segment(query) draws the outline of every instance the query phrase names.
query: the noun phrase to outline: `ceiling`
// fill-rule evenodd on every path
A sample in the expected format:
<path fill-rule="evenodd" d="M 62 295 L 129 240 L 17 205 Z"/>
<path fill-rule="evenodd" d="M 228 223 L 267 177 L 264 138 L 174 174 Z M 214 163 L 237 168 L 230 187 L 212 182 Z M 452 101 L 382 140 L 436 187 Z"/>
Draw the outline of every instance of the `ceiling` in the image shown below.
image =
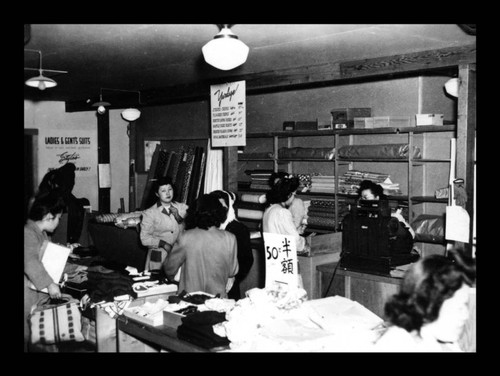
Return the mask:
<path fill-rule="evenodd" d="M 251 49 L 246 63 L 230 71 L 221 71 L 208 65 L 203 58 L 200 48 L 218 33 L 219 27 L 215 24 L 26 24 L 24 49 L 42 51 L 42 69 L 68 71 L 64 74 L 45 71 L 44 75 L 57 81 L 58 86 L 41 91 L 24 85 L 24 99 L 36 101 L 87 101 L 89 105 L 98 99 L 102 87 L 103 100 L 108 101 L 116 94 L 138 97 L 137 93 L 160 88 L 178 87 L 182 85 L 228 77 L 317 64 L 354 60 L 474 44 L 476 40 L 476 25 L 433 24 L 234 24 L 230 29 Z M 39 53 L 24 50 L 24 67 L 39 69 Z M 24 80 L 37 75 L 36 71 L 24 69 Z"/>

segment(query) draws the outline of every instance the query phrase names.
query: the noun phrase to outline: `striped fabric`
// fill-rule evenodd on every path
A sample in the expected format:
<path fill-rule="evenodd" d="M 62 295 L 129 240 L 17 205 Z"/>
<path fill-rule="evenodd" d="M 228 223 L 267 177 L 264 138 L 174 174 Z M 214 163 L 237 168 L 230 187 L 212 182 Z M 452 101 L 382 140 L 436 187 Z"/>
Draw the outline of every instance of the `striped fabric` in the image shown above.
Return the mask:
<path fill-rule="evenodd" d="M 72 299 L 67 303 L 56 306 L 50 306 L 46 308 L 42 305 L 36 308 L 30 316 L 31 342 L 33 344 L 39 343 L 44 344 L 52 344 L 69 341 L 73 341 L 80 342 L 85 340 L 81 330 L 81 313 L 76 299 Z"/>

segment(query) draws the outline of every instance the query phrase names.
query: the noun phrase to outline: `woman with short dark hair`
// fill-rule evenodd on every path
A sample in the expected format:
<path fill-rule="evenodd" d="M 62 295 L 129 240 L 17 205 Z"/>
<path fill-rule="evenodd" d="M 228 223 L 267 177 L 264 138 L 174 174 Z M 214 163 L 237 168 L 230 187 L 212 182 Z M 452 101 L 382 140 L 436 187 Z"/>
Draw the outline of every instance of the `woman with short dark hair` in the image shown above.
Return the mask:
<path fill-rule="evenodd" d="M 470 286 L 475 283 L 475 264 L 472 259 L 466 260 L 458 251 L 454 250 L 455 260 L 439 255 L 430 255 L 413 264 L 405 275 L 403 282 L 398 293 L 391 297 L 385 305 L 385 317 L 391 325 L 377 342 L 376 347 L 377 351 L 420 352 L 462 351 L 457 343 L 462 333 L 469 314 L 468 306 Z"/>
<path fill-rule="evenodd" d="M 140 227 L 140 239 L 142 244 L 148 248 L 148 252 L 145 265 L 145 270 L 160 270 L 162 265 L 178 236 L 184 229 L 184 219 L 186 215 L 188 206 L 184 203 L 175 201 L 176 190 L 173 181 L 168 177 L 162 177 L 156 181 L 153 188 L 158 201 L 149 208 L 143 211 Z"/>
<path fill-rule="evenodd" d="M 238 273 L 237 244 L 235 235 L 228 231 L 219 229 L 220 225 L 226 220 L 227 212 L 216 196 L 208 194 L 204 194 L 197 199 L 194 205 L 189 208 L 186 218 L 186 230 L 180 235 L 162 266 L 164 272 L 168 279 L 172 281 L 180 268 L 182 267 L 179 284 L 179 291 L 185 291 L 190 293 L 199 291 L 215 295 L 219 294 L 221 298 L 227 298 L 226 288 L 229 278 L 233 277 Z"/>
<path fill-rule="evenodd" d="M 60 195 L 53 192 L 42 194 L 35 199 L 30 209 L 28 219 L 24 227 L 24 346 L 24 350 L 28 351 L 30 337 L 29 316 L 32 306 L 41 300 L 47 298 L 47 294 L 40 291 L 46 288 L 50 297 L 54 299 L 61 298 L 61 293 L 58 281 L 54 281 L 49 274 L 41 261 L 44 249 L 50 240 L 50 237 L 57 227 L 65 206 L 64 201 Z M 30 288 L 32 283 L 36 287 L 36 291 Z"/>

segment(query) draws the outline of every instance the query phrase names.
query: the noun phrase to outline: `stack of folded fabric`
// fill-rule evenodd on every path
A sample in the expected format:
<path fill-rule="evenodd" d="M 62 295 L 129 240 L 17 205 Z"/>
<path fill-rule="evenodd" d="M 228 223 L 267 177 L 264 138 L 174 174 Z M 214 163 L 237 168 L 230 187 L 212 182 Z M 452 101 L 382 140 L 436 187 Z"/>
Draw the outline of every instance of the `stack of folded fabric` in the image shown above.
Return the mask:
<path fill-rule="evenodd" d="M 295 175 L 299 178 L 299 186 L 298 191 L 303 192 L 307 192 L 311 190 L 312 184 L 312 178 L 313 176 L 317 176 L 320 174 L 316 173 L 299 173 Z"/>
<path fill-rule="evenodd" d="M 204 348 L 209 349 L 220 347 L 225 347 L 229 346 L 230 342 L 227 337 L 220 336 L 214 332 L 213 326 L 226 321 L 226 312 L 208 311 L 195 312 L 186 316 L 181 319 L 182 323 L 177 329 L 177 337 L 182 340 L 184 340 Z"/>
<path fill-rule="evenodd" d="M 251 177 L 250 189 L 261 190 L 266 191 L 270 189 L 269 183 L 269 179 L 274 171 L 270 170 L 262 170 L 259 169 L 255 170 L 246 170 L 245 173 Z"/>
<path fill-rule="evenodd" d="M 360 183 L 364 180 L 370 180 L 381 185 L 386 195 L 400 195 L 401 192 L 399 183 L 393 183 L 390 179 L 390 175 L 383 173 L 354 170 L 348 170 L 343 176 L 339 178 L 339 193 L 354 195 L 357 195 Z"/>
<path fill-rule="evenodd" d="M 265 194 L 250 194 L 242 194 L 241 199 L 237 203 L 235 207 L 237 216 L 238 219 L 242 219 L 261 220 L 265 209 L 265 203 L 266 201 Z"/>
<path fill-rule="evenodd" d="M 95 303 L 103 301 L 103 300 L 108 302 L 113 301 L 115 296 L 127 295 L 134 296 L 134 292 L 132 288 L 133 280 L 130 276 L 126 275 L 122 272 L 109 269 L 100 265 L 96 265 L 94 266 L 89 266 L 87 270 L 87 286 L 91 301 Z"/>
<path fill-rule="evenodd" d="M 310 192 L 315 193 L 313 192 L 330 193 L 335 193 L 335 176 L 320 175 L 316 175 L 311 177 L 311 185 Z"/>
<path fill-rule="evenodd" d="M 312 199 L 308 208 L 308 217 L 307 222 L 308 228 L 316 228 L 330 230 L 334 231 L 336 227 L 335 218 L 335 199 Z M 345 215 L 350 211 L 347 203 L 345 200 L 338 198 L 338 219 L 340 224 Z"/>

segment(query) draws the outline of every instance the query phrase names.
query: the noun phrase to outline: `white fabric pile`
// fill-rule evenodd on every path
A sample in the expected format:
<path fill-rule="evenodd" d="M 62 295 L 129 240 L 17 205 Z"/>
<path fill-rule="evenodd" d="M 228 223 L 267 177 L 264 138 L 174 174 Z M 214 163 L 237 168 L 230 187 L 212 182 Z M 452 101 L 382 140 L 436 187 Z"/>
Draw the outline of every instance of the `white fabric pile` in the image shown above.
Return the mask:
<path fill-rule="evenodd" d="M 218 325 L 217 330 L 218 334 L 227 336 L 231 342 L 229 351 L 244 352 L 346 352 L 371 351 L 371 347 L 378 336 L 377 328 L 382 324 L 383 320 L 358 303 L 346 298 L 336 296 L 327 298 L 307 301 L 305 290 L 298 288 L 292 288 L 285 285 L 278 285 L 270 288 L 249 290 L 246 298 L 239 300 L 231 311 L 226 314 L 226 321 Z"/>

